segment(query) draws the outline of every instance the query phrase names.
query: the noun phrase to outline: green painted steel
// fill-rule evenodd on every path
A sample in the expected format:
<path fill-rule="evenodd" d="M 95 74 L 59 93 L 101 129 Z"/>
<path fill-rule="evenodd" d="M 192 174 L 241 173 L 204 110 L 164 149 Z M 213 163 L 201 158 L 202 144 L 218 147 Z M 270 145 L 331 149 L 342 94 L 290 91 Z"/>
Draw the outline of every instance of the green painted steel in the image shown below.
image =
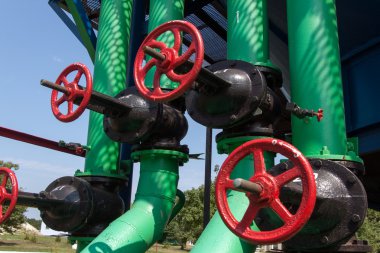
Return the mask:
<path fill-rule="evenodd" d="M 194 253 L 217 252 L 224 253 L 222 252 L 231 253 L 250 253 L 255 251 L 256 246 L 248 243 L 242 240 L 230 231 L 223 222 L 218 212 L 216 212 L 203 232 L 201 236 L 197 241 L 191 252 Z M 245 193 L 234 191 L 227 192 L 227 199 L 232 213 L 238 220 L 242 218 L 247 208 L 249 203 L 248 199 L 245 195 Z M 218 153 L 220 154 L 224 153 L 229 154 L 237 147 L 248 141 L 259 138 L 266 138 L 264 137 L 253 137 L 246 136 L 244 137 L 240 137 L 230 138 L 222 140 L 217 143 Z M 231 175 L 231 179 L 238 178 L 243 178 L 248 180 L 254 173 L 253 156 L 248 156 L 241 160 L 238 164 Z M 269 168 L 273 167 L 274 163 L 274 157 L 272 153 L 265 153 L 264 155 L 266 167 Z M 251 229 L 258 230 L 258 229 L 254 223 Z"/>
<path fill-rule="evenodd" d="M 242 60 L 257 65 L 274 67 L 269 59 L 268 29 L 267 8 L 267 4 L 266 0 L 246 0 L 242 1 L 234 0 L 227 0 L 228 9 L 227 56 L 228 60 Z M 216 212 L 194 247 L 192 252 L 199 253 L 211 252 L 246 253 L 255 251 L 256 246 L 248 243 L 242 240 L 231 232 L 224 224 L 218 212 Z M 249 202 L 244 193 L 233 191 L 229 191 L 227 199 L 232 213 L 237 219 L 241 219 L 247 209 Z M 262 137 L 247 136 L 243 137 L 229 138 L 218 141 L 217 145 L 218 149 L 218 153 L 224 153 L 229 154 L 237 147 L 250 140 Z M 247 157 L 238 163 L 230 178 L 239 178 L 249 179 L 253 174 L 253 157 Z M 273 154 L 264 154 L 267 167 L 272 167 L 274 160 Z M 255 230 L 259 230 L 254 223 L 251 228 Z"/>
<path fill-rule="evenodd" d="M 103 0 L 101 8 L 94 72 L 94 90 L 110 96 L 114 96 L 126 88 L 127 57 L 129 45 L 130 31 L 130 24 L 132 12 L 132 0 Z M 87 152 L 84 173 L 77 173 L 78 176 L 100 176 L 125 178 L 125 172 L 119 169 L 119 144 L 109 139 L 104 132 L 103 127 L 103 115 L 91 111 L 90 115 L 87 144 L 91 147 L 91 151 Z"/>
<path fill-rule="evenodd" d="M 287 4 L 289 43 L 289 52 L 292 101 L 303 108 L 317 110 L 321 107 L 324 111 L 324 118 L 318 123 L 316 118 L 306 118 L 302 119 L 292 116 L 292 142 L 306 157 L 319 157 L 360 161 L 358 157 L 348 154 L 342 84 L 337 24 L 335 0 L 288 0 Z"/>
<path fill-rule="evenodd" d="M 177 215 L 182 209 L 184 207 L 186 200 L 185 194 L 180 190 L 177 189 L 176 198 L 176 202 L 174 206 L 170 217 L 168 223 L 170 223 Z"/>
<path fill-rule="evenodd" d="M 153 30 L 160 25 L 169 21 L 174 20 L 180 20 L 184 19 L 184 0 L 150 0 L 150 6 L 149 19 L 148 30 L 149 32 Z M 161 88 L 174 89 L 178 87 L 178 83 L 173 82 L 164 75 L 161 79 Z M 159 41 L 166 43 L 170 47 L 172 47 L 174 43 L 174 36 L 169 32 L 168 32 L 159 37 Z M 153 79 L 156 68 L 154 67 L 146 74 L 145 84 L 149 87 L 153 87 Z"/>
<path fill-rule="evenodd" d="M 267 0 L 246 0 L 242 1 L 236 0 L 228 0 L 227 3 L 228 28 L 227 33 L 227 58 L 233 60 L 240 60 L 252 63 L 253 64 L 263 66 L 274 67 L 269 59 L 268 23 L 267 10 Z"/>
<path fill-rule="evenodd" d="M 94 44 L 94 40 L 96 44 L 96 39 L 94 31 L 92 29 L 91 24 L 86 24 L 85 25 L 84 20 L 88 21 L 88 23 L 91 23 L 90 22 L 87 17 L 82 18 L 81 14 L 82 14 L 86 15 L 82 3 L 74 0 L 65 0 L 68 6 L 68 8 L 77 26 L 78 31 L 81 38 L 88 52 L 90 57 L 93 62 L 95 61 L 95 51 L 96 45 Z M 78 8 L 81 8 L 81 11 L 78 10 Z"/>
<path fill-rule="evenodd" d="M 80 252 L 88 245 L 89 245 L 94 238 L 92 237 L 77 237 L 71 236 L 68 238 L 71 244 L 77 244 L 77 247 L 76 252 Z"/>
<path fill-rule="evenodd" d="M 81 252 L 84 253 L 106 253 L 110 252 L 119 253 L 129 252 L 138 253 L 146 252 L 161 236 L 171 214 L 176 197 L 178 178 L 178 168 L 180 164 L 188 159 L 187 155 L 176 151 L 160 150 L 152 150 L 132 153 L 132 159 L 140 159 L 140 174 L 135 201 L 129 211 L 111 223 L 109 227 L 102 232 L 96 239 Z"/>

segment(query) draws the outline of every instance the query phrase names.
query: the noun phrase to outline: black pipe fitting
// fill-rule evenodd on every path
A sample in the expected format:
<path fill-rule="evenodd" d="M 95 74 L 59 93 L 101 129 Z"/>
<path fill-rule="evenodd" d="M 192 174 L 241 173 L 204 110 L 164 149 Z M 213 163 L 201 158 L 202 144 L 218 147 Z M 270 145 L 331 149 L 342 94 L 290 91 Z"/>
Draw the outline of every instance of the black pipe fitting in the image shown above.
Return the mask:
<path fill-rule="evenodd" d="M 262 72 L 259 67 L 253 65 L 247 62 L 234 60 L 235 61 L 225 61 L 214 64 L 207 68 L 217 76 L 231 84 L 228 86 L 216 84 L 212 86 L 197 80 L 186 96 L 186 105 L 189 115 L 197 122 L 208 127 L 217 128 L 222 128 L 227 135 L 236 135 L 240 136 L 250 134 L 258 134 L 273 135 L 273 122 L 281 115 L 282 101 L 277 94 L 269 87 L 271 86 L 275 89 L 282 86 L 278 83 L 282 80 L 278 76 L 278 72 L 268 71 Z M 271 77 L 267 81 L 267 76 Z"/>
<path fill-rule="evenodd" d="M 109 225 L 109 223 L 121 215 L 124 211 L 124 203 L 117 193 L 122 180 L 102 178 L 102 181 L 94 181 L 93 177 L 91 181 L 84 180 L 87 178 L 71 177 L 67 176 L 55 180 L 44 191 L 39 194 L 28 194 L 27 202 L 33 203 L 33 206 L 38 207 L 41 212 L 41 217 L 44 223 L 50 228 L 55 230 L 68 232 L 82 236 L 96 236 Z"/>
<path fill-rule="evenodd" d="M 176 107 L 168 104 L 157 103 L 147 100 L 140 95 L 134 87 L 130 87 L 118 95 L 116 98 L 131 109 L 120 117 L 112 117 L 105 115 L 103 123 L 105 133 L 114 141 L 147 146 L 147 145 L 152 147 L 157 146 L 164 148 L 172 149 L 180 146 L 180 142 L 186 134 L 188 129 L 188 124 L 186 119 L 180 106 Z"/>

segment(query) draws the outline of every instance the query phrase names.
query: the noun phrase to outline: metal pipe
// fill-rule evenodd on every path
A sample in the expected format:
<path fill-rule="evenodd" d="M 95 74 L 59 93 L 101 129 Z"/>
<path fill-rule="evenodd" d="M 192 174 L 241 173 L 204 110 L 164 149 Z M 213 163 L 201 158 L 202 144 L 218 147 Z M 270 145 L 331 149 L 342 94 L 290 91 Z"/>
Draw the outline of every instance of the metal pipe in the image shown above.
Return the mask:
<path fill-rule="evenodd" d="M 202 85 L 209 86 L 215 89 L 220 89 L 228 87 L 230 87 L 232 84 L 225 80 L 217 76 L 212 72 L 205 68 L 201 68 L 196 80 L 198 81 L 198 85 Z M 146 45 L 143 49 L 145 53 L 160 61 L 164 61 L 166 59 L 165 55 Z M 194 63 L 189 61 L 186 61 L 186 62 L 179 66 L 175 69 L 175 72 L 180 74 L 189 72 L 192 68 Z"/>
<path fill-rule="evenodd" d="M 60 146 L 59 142 L 57 142 L 39 137 L 21 132 L 6 128 L 2 127 L 0 127 L 0 136 L 24 142 L 42 147 L 62 152 L 82 157 L 86 157 L 86 149 L 81 152 L 76 152 L 76 150 L 69 149 L 68 147 L 64 147 Z"/>
<path fill-rule="evenodd" d="M 55 208 L 59 205 L 65 205 L 69 204 L 71 205 L 75 203 L 69 203 L 68 201 L 64 200 L 53 199 L 49 199 L 43 196 L 43 192 L 41 193 L 37 193 L 21 192 L 19 191 L 17 199 L 17 205 L 25 206 L 30 207 L 34 207 L 43 210 L 48 210 L 51 208 Z"/>
<path fill-rule="evenodd" d="M 140 176 L 135 201 L 131 209 L 113 222 L 93 241 L 80 253 L 107 252 L 121 253 L 125 252 L 142 253 L 147 251 L 157 240 L 161 238 L 163 231 L 171 215 L 176 196 L 178 179 L 179 177 L 178 172 L 179 156 L 184 156 L 185 154 L 173 152 L 168 152 L 165 150 L 149 150 L 132 153 L 133 158 L 140 157 Z"/>
<path fill-rule="evenodd" d="M 169 21 L 174 20 L 180 20 L 184 19 L 184 0 L 150 0 L 150 8 L 148 29 L 148 33 L 160 25 Z M 161 88 L 168 89 L 174 89 L 178 87 L 177 83 L 172 81 L 164 75 L 161 79 Z M 160 36 L 160 40 L 170 47 L 174 44 L 174 35 L 170 33 L 166 33 Z M 145 81 L 146 84 L 153 86 L 154 73 L 157 68 L 153 67 L 152 70 L 147 73 Z"/>
<path fill-rule="evenodd" d="M 242 60 L 257 65 L 273 67 L 269 59 L 268 28 L 268 22 L 266 6 L 266 0 L 247 0 L 243 1 L 235 0 L 227 0 L 228 21 L 227 38 L 227 59 L 232 60 Z M 203 232 L 192 251 L 195 253 L 215 252 L 242 253 L 255 252 L 256 246 L 248 243 L 235 236 L 225 225 L 221 219 L 219 212 L 216 212 L 209 224 Z M 242 218 L 249 203 L 248 199 L 243 192 L 231 191 L 227 193 L 227 199 L 232 213 L 238 219 Z M 230 177 L 248 179 L 253 175 L 253 159 L 246 157 L 238 163 L 234 171 Z M 217 143 L 218 147 L 219 153 L 230 153 L 233 149 L 247 141 L 258 137 L 244 137 L 228 138 Z M 264 155 L 267 163 L 267 167 L 271 167 L 274 159 L 268 154 Z M 254 223 L 251 230 L 259 230 Z M 228 149 L 220 148 L 227 143 Z"/>
<path fill-rule="evenodd" d="M 350 160 L 349 156 L 344 158 L 347 152 L 347 143 L 344 106 L 339 49 L 335 0 L 287 0 L 287 6 L 289 45 L 289 53 L 292 102 L 302 107 L 316 110 L 321 107 L 324 111 L 324 120 L 318 123 L 316 119 L 305 120 L 292 116 L 292 142 L 306 157 L 323 157 L 327 159 L 337 159 L 336 155 L 340 155 L 341 159 Z"/>
<path fill-rule="evenodd" d="M 191 251 L 193 253 L 219 252 L 222 253 L 250 253 L 255 251 L 256 246 L 246 242 L 235 235 L 226 227 L 222 220 L 218 211 L 214 215 Z M 236 219 L 240 220 L 243 216 L 249 204 L 249 201 L 244 192 L 236 191 L 230 191 L 226 193 L 230 209 Z M 249 179 L 254 173 L 253 158 L 248 156 L 247 156 L 238 163 L 230 177 L 232 179 L 240 178 Z M 247 141 L 261 137 L 237 137 L 223 140 L 218 143 L 218 153 L 224 153 L 229 154 L 236 148 Z M 266 152 L 264 155 L 266 167 L 268 168 L 273 167 L 274 160 L 272 155 Z M 258 230 L 258 229 L 254 223 L 251 229 Z"/>
<path fill-rule="evenodd" d="M 210 205 L 211 183 L 211 178 L 212 156 L 212 128 L 208 127 L 206 129 L 206 141 L 205 162 L 205 169 L 204 190 L 204 198 L 203 219 L 203 228 L 207 228 L 206 227 L 210 220 Z"/>
<path fill-rule="evenodd" d="M 177 214 L 181 211 L 185 204 L 186 200 L 185 194 L 181 191 L 182 190 L 177 189 L 176 197 L 176 201 L 171 213 L 170 217 L 168 221 L 168 224 L 175 218 Z"/>
<path fill-rule="evenodd" d="M 124 103 L 117 99 L 113 97 L 94 91 L 92 91 L 90 100 L 87 108 L 93 111 L 112 117 L 117 117 L 129 112 L 132 109 Z M 59 85 L 47 80 L 42 79 L 40 82 L 41 85 L 58 91 L 63 93 L 68 96 L 70 95 L 70 91 L 63 86 Z M 78 97 L 73 103 L 79 106 L 82 100 L 82 97 Z M 84 89 L 82 86 L 78 85 L 79 88 L 83 90 Z"/>
<path fill-rule="evenodd" d="M 259 195 L 263 190 L 262 186 L 256 183 L 254 183 L 248 180 L 245 180 L 241 178 L 238 178 L 233 181 L 234 188 L 235 186 L 236 188 L 244 191 L 247 192 L 253 193 Z"/>
<path fill-rule="evenodd" d="M 101 4 L 99 26 L 94 68 L 94 90 L 106 95 L 113 97 L 126 88 L 126 78 L 130 31 L 130 24 L 132 13 L 132 0 L 102 0 Z M 84 173 L 76 174 L 79 176 L 98 176 L 115 177 L 125 179 L 125 175 L 122 174 L 119 168 L 119 143 L 110 140 L 103 130 L 103 115 L 93 112 L 90 113 L 87 144 L 93 149 L 87 154 Z"/>
<path fill-rule="evenodd" d="M 256 65 L 272 67 L 273 66 L 269 58 L 269 42 L 267 6 L 267 0 L 247 0 L 243 1 L 235 0 L 227 0 L 227 14 L 228 20 L 227 31 L 227 59 L 236 60 L 242 60 Z"/>

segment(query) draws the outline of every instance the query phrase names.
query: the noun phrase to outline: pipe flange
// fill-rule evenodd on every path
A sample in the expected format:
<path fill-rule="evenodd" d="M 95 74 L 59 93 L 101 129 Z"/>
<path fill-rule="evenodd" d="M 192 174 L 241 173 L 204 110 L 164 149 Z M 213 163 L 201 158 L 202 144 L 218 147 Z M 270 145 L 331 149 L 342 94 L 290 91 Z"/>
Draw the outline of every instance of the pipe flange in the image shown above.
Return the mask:
<path fill-rule="evenodd" d="M 119 117 L 112 117 L 105 115 L 103 121 L 103 129 L 109 138 L 117 142 L 125 142 L 131 144 L 137 143 L 147 138 L 151 134 L 152 130 L 155 126 L 156 119 L 162 114 L 162 104 L 149 101 L 143 98 L 134 87 L 130 87 L 117 95 L 116 98 L 126 104 L 130 108 L 130 111 Z"/>
<path fill-rule="evenodd" d="M 44 223 L 50 228 L 54 230 L 61 231 L 72 232 L 77 230 L 84 226 L 87 218 L 90 216 L 93 210 L 93 197 L 90 184 L 86 181 L 80 178 L 67 176 L 55 180 L 46 188 L 45 193 L 47 198 L 50 199 L 66 200 L 68 204 L 55 206 L 45 210 L 41 210 L 41 217 Z"/>
<path fill-rule="evenodd" d="M 367 210 L 367 198 L 365 190 L 359 179 L 349 169 L 338 163 L 333 161 L 320 159 L 309 159 L 314 171 L 317 188 L 317 198 L 315 207 L 312 215 L 309 221 L 299 233 L 288 241 L 284 242 L 286 249 L 290 251 L 308 251 L 333 250 L 349 240 L 360 227 L 364 221 Z M 283 187 L 281 191 L 280 198 L 286 207 L 293 211 L 297 210 L 302 192 L 302 187 L 299 180 L 294 180 Z M 270 213 L 265 210 L 260 212 L 258 219 L 255 220 L 259 228 L 264 230 L 278 226 Z M 288 160 L 270 169 L 270 173 L 274 175 L 279 174 L 293 166 Z"/>
<path fill-rule="evenodd" d="M 202 92 L 202 89 L 193 89 L 189 91 L 186 96 L 186 105 L 189 115 L 197 122 L 205 126 L 216 128 L 225 128 L 230 127 L 250 119 L 255 111 L 266 97 L 267 85 L 264 75 L 252 64 L 242 61 L 224 61 L 208 66 L 208 69 L 216 75 L 232 84 L 231 86 L 222 88 L 211 94 L 207 92 Z M 195 87 L 203 85 L 195 83 Z"/>

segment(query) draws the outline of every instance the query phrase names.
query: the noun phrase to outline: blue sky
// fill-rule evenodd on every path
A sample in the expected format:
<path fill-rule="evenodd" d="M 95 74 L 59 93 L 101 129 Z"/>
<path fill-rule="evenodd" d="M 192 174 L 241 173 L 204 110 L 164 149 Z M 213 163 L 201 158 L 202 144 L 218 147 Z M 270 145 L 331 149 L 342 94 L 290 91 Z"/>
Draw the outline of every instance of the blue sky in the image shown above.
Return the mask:
<path fill-rule="evenodd" d="M 93 65 L 85 49 L 82 45 L 48 5 L 47 1 L 41 1 L 20 0 L 18 1 L 5 1 L 0 9 L 0 22 L 1 26 L 0 45 L 0 85 L 1 89 L 0 110 L 0 126 L 35 135 L 56 141 L 61 140 L 86 144 L 88 119 L 89 112 L 85 111 L 79 119 L 70 123 L 63 123 L 55 119 L 51 111 L 50 104 L 51 90 L 39 85 L 40 78 L 55 81 L 62 69 L 75 62 L 83 62 L 93 71 Z M 0 137 L 0 160 L 11 161 L 20 165 L 20 169 L 16 172 L 19 183 L 19 187 L 28 192 L 38 192 L 45 189 L 50 182 L 62 176 L 72 176 L 77 169 L 83 170 L 85 159 L 16 141 Z M 186 190 L 203 184 L 204 178 L 204 161 L 192 160 L 180 169 L 179 189 Z M 203 153 L 205 149 L 205 128 L 190 120 L 188 135 L 181 143 L 189 145 L 190 153 Z M 212 165 L 221 164 L 226 157 L 217 155 L 213 142 L 213 158 Z M 135 191 L 138 179 L 138 164 L 135 168 L 133 188 Z M 35 209 L 27 212 L 29 217 L 39 218 L 39 212 Z M 218 131 L 214 130 L 214 136 Z"/>

